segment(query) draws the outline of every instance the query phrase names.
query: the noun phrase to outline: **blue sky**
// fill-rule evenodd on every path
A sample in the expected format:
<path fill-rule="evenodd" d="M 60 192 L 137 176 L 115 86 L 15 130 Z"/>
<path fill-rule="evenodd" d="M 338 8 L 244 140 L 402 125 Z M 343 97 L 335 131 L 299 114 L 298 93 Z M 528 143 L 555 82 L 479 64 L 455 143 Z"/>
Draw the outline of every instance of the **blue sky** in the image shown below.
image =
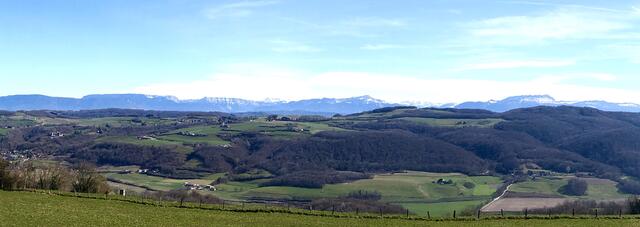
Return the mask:
<path fill-rule="evenodd" d="M 391 101 L 435 102 L 439 103 L 494 99 L 523 94 L 549 94 L 564 100 L 603 100 L 640 103 L 640 1 L 527 1 L 423 0 L 369 1 L 309 0 L 194 1 L 185 0 L 123 1 L 58 1 L 6 0 L 0 3 L 0 95 L 37 94 L 74 97 L 98 93 L 139 93 L 176 96 L 185 99 L 206 97 L 235 97 L 259 100 L 269 98 L 293 100 L 306 98 L 368 95 Z"/>

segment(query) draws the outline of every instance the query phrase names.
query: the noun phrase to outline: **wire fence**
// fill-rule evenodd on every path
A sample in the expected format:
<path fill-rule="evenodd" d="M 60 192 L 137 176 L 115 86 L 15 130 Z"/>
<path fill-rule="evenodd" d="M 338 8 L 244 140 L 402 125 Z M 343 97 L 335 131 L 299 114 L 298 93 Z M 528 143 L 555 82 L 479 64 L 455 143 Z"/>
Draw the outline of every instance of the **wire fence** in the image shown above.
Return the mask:
<path fill-rule="evenodd" d="M 125 196 L 119 195 L 65 192 L 59 191 L 37 190 L 27 189 L 20 191 L 78 198 L 117 201 L 160 207 L 209 210 L 214 211 L 276 213 L 331 217 L 338 218 L 374 218 L 420 220 L 462 220 L 466 221 L 475 220 L 514 219 L 640 219 L 640 215 L 635 215 L 625 214 L 622 209 L 616 214 L 609 214 L 603 215 L 598 209 L 594 209 L 590 212 L 586 213 L 579 213 L 574 210 L 572 213 L 563 212 L 555 213 L 550 210 L 545 213 L 538 209 L 535 210 L 525 209 L 521 211 L 504 211 L 504 210 L 488 212 L 483 212 L 479 209 L 470 215 L 468 210 L 463 211 L 453 210 L 447 215 L 434 216 L 429 210 L 422 214 L 411 213 L 408 209 L 404 214 L 392 213 L 394 214 L 386 213 L 381 209 L 377 212 L 361 212 L 358 210 L 350 212 L 340 212 L 334 208 L 330 210 L 316 210 L 313 206 L 301 207 L 301 203 L 272 202 L 256 201 L 241 201 L 223 200 L 219 203 L 212 204 L 201 201 L 191 202 L 156 199 L 142 195 L 129 195 Z"/>

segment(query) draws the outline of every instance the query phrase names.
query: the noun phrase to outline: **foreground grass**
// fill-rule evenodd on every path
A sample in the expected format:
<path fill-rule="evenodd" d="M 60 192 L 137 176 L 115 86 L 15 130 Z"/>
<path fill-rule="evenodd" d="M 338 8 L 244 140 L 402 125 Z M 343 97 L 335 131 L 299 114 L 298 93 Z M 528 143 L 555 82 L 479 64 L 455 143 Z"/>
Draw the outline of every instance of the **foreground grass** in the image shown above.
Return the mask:
<path fill-rule="evenodd" d="M 239 212 L 206 210 L 165 207 L 159 207 L 112 200 L 88 199 L 27 192 L 10 192 L 0 191 L 0 225 L 5 226 L 203 226 L 332 226 L 639 226 L 637 219 L 560 219 L 546 220 L 542 219 L 528 220 L 521 220 L 441 221 L 365 218 L 344 218 L 261 212 Z"/>

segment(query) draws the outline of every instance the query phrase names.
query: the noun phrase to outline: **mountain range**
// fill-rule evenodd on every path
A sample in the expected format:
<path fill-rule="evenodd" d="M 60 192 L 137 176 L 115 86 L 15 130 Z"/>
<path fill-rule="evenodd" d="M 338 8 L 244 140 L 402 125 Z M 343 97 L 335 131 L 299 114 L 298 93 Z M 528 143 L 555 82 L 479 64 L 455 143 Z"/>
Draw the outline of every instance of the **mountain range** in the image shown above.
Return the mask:
<path fill-rule="evenodd" d="M 593 108 L 605 111 L 624 112 L 640 112 L 640 105 L 631 103 L 615 103 L 603 101 L 578 101 L 574 102 L 568 101 L 559 101 L 548 95 L 533 95 L 528 96 L 517 96 L 511 97 L 501 100 L 492 100 L 485 102 L 467 102 L 454 106 L 458 109 L 479 109 L 488 110 L 494 112 L 504 112 L 516 109 L 540 106 L 562 106 L 585 107 Z"/>
<path fill-rule="evenodd" d="M 78 99 L 74 98 L 65 98 L 40 95 L 17 95 L 0 97 L 0 110 L 16 111 L 21 110 L 82 110 L 116 108 L 125 109 L 137 109 L 167 111 L 215 111 L 231 113 L 259 112 L 272 113 L 303 114 L 347 114 L 361 112 L 379 108 L 402 105 L 390 103 L 367 96 L 354 97 L 341 99 L 327 98 L 292 101 L 256 101 L 234 98 L 207 98 L 188 100 L 183 100 L 170 96 L 155 96 L 136 94 L 110 94 L 108 95 L 89 95 Z"/>
<path fill-rule="evenodd" d="M 53 97 L 41 95 L 16 95 L 0 97 L 0 110 L 16 111 L 21 110 L 81 110 L 114 108 L 127 109 L 138 109 L 168 111 L 215 111 L 233 113 L 257 112 L 266 113 L 293 114 L 315 114 L 324 115 L 357 113 L 385 107 L 405 105 L 416 105 L 416 103 L 392 103 L 366 96 L 339 99 L 333 98 L 325 98 L 294 101 L 256 101 L 234 98 L 208 98 L 183 100 L 170 96 L 156 96 L 137 94 L 107 94 L 105 95 L 90 95 L 80 98 L 71 98 Z M 503 112 L 515 109 L 539 106 L 564 106 L 589 107 L 606 111 L 633 112 L 640 112 L 640 105 L 629 103 L 614 103 L 603 101 L 583 101 L 577 102 L 559 101 L 548 95 L 516 96 L 500 100 L 492 100 L 485 102 L 465 102 L 457 105 L 453 104 L 437 105 L 418 104 L 419 107 L 431 107 L 465 109 L 481 109 L 496 112 Z"/>

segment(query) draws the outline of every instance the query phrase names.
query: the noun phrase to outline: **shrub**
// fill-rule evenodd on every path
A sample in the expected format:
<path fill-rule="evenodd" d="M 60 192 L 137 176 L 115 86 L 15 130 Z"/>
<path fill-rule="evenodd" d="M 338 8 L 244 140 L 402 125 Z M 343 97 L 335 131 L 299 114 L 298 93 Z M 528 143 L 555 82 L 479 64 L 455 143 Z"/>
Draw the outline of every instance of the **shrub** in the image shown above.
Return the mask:
<path fill-rule="evenodd" d="M 349 193 L 346 197 L 346 198 L 351 199 L 365 200 L 376 201 L 380 200 L 382 196 L 381 195 L 379 192 L 375 191 L 357 190 L 358 191 L 353 191 Z"/>
<path fill-rule="evenodd" d="M 463 186 L 468 189 L 472 189 L 476 187 L 476 185 L 474 183 L 470 182 L 465 182 L 464 181 Z"/>
<path fill-rule="evenodd" d="M 581 196 L 585 195 L 588 188 L 588 185 L 586 181 L 578 179 L 579 178 L 572 178 L 574 179 L 570 179 L 568 183 L 559 190 L 562 194 L 574 196 Z"/>

